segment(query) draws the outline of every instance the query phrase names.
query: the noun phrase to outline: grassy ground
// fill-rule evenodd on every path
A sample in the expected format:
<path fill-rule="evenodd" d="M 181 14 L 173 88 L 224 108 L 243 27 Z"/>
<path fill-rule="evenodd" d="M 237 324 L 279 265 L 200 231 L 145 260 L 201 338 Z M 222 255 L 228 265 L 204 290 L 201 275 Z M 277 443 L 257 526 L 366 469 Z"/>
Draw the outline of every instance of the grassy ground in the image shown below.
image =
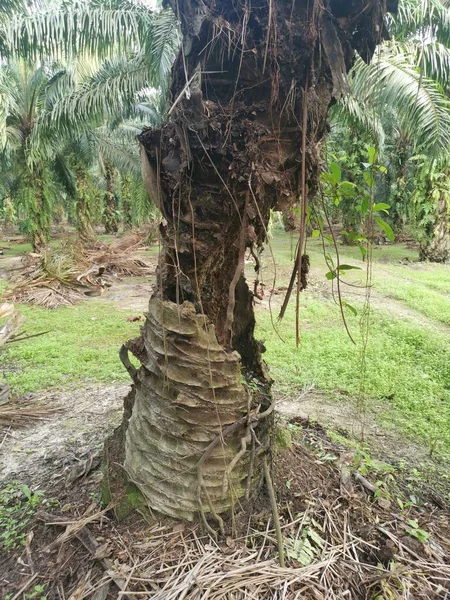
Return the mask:
<path fill-rule="evenodd" d="M 334 301 L 330 282 L 324 277 L 327 270 L 320 242 L 309 243 L 312 268 L 310 289 L 301 297 L 301 318 L 302 342 L 298 349 L 295 344 L 295 315 L 292 305 L 275 333 L 266 301 L 258 309 L 258 336 L 265 339 L 267 350 L 266 359 L 270 366 L 277 394 L 281 396 L 294 396 L 306 386 L 313 386 L 330 401 L 349 403 L 356 408 L 365 407 L 383 427 L 397 428 L 401 434 L 422 442 L 429 451 L 442 457 L 450 456 L 450 368 L 450 271 L 446 266 L 416 263 L 417 251 L 402 245 L 382 246 L 374 248 L 374 279 L 365 375 L 363 386 L 360 323 L 365 290 L 343 286 L 345 300 L 357 309 L 357 316 L 346 310 L 348 324 L 357 345 L 352 343 L 344 328 L 339 308 Z M 140 323 L 130 323 L 126 319 L 137 310 L 123 310 L 113 302 L 100 298 L 87 301 L 75 307 L 48 311 L 31 307 L 21 307 L 27 318 L 26 328 L 28 335 L 49 330 L 48 334 L 23 342 L 9 345 L 0 358 L 0 370 L 18 394 L 39 392 L 52 387 L 65 387 L 88 380 L 104 382 L 127 381 L 127 376 L 118 358 L 118 349 L 122 342 L 138 334 Z M 295 240 L 276 230 L 271 244 L 277 267 L 277 287 L 285 286 L 290 276 Z M 357 248 L 340 247 L 341 261 L 362 268 L 348 273 L 348 280 L 355 285 L 363 282 L 365 265 Z M 273 269 L 271 254 L 268 248 L 264 254 L 266 290 L 271 288 Z M 275 321 L 283 295 L 273 296 L 273 316 Z M 13 246 L 7 253 L 17 256 L 27 248 Z"/>
<path fill-rule="evenodd" d="M 101 381 L 110 383 L 127 380 L 128 376 L 118 357 L 118 350 L 123 342 L 138 335 L 139 329 L 138 324 L 126 321 L 133 312 L 115 309 L 100 300 L 90 300 L 73 307 L 65 307 L 50 311 L 36 307 L 19 307 L 27 319 L 24 329 L 28 335 L 49 331 L 44 335 L 22 342 L 9 345 L 3 356 L 0 365 L 9 383 L 17 393 L 36 392 L 53 387 L 60 387 L 83 381 Z"/>
<path fill-rule="evenodd" d="M 267 358 L 278 394 L 295 395 L 306 386 L 312 386 L 337 402 L 351 402 L 355 407 L 370 410 L 384 427 L 396 427 L 412 439 L 422 441 L 432 453 L 450 457 L 450 330 L 445 326 L 450 325 L 450 273 L 447 266 L 415 263 L 403 265 L 398 262 L 417 260 L 417 252 L 401 245 L 374 248 L 373 282 L 369 341 L 365 357 L 366 369 L 363 384 L 360 324 L 365 291 L 343 286 L 344 299 L 359 311 L 356 316 L 346 309 L 346 318 L 356 345 L 352 343 L 344 328 L 339 307 L 334 301 L 330 284 L 325 277 L 327 270 L 319 242 L 310 242 L 308 251 L 313 268 L 311 289 L 302 295 L 300 315 L 302 339 L 299 349 L 295 343 L 295 313 L 292 305 L 275 333 L 267 306 L 261 309 L 258 320 L 258 334 L 266 340 Z M 283 283 L 287 282 L 286 260 L 290 258 L 289 241 L 283 233 L 276 231 L 272 244 L 276 258 L 278 272 Z M 358 266 L 363 270 L 350 272 L 346 280 L 356 284 L 364 282 L 365 267 L 357 248 L 340 247 L 341 262 Z"/>
<path fill-rule="evenodd" d="M 120 307 L 96 298 L 85 301 L 73 307 L 64 307 L 50 311 L 37 307 L 21 305 L 17 307 L 25 314 L 26 321 L 21 331 L 31 336 L 46 331 L 44 335 L 21 342 L 8 344 L 0 355 L 0 378 L 7 380 L 16 394 L 40 393 L 50 388 L 61 388 L 82 382 L 95 381 L 111 383 L 130 380 L 118 357 L 118 350 L 123 342 L 139 334 L 139 323 L 127 321 L 127 317 L 137 314 L 134 310 L 124 310 Z M 4 251 L 4 258 L 0 257 L 0 271 L 4 265 L 1 261 L 8 263 L 8 258 L 19 257 L 32 249 L 29 244 L 21 244 L 8 243 L 9 248 Z M 7 290 L 7 282 L 4 278 L 0 283 L 0 294 Z M 112 236 L 98 236 L 102 242 L 111 241 Z M 60 244 L 57 239 L 54 244 Z M 152 249 L 152 255 L 157 251 Z"/>

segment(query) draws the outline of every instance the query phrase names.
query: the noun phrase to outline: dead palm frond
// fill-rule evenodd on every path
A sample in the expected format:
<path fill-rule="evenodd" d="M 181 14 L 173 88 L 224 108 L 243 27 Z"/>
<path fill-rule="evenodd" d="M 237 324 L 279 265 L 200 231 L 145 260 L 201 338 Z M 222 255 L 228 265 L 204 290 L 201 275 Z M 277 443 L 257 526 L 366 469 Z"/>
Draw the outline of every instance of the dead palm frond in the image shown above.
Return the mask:
<path fill-rule="evenodd" d="M 114 241 L 109 245 L 97 242 L 88 248 L 79 242 L 64 242 L 59 248 L 46 250 L 41 254 L 28 254 L 24 260 L 24 267 L 14 278 L 15 285 L 8 297 L 17 302 L 31 304 L 51 309 L 61 306 L 70 306 L 89 296 L 100 296 L 117 277 L 142 276 L 151 276 L 155 269 L 153 264 L 133 255 L 138 249 L 143 248 L 149 232 L 145 229 L 140 233 L 134 233 Z"/>
<path fill-rule="evenodd" d="M 57 412 L 61 411 L 60 407 L 39 406 L 36 402 L 29 402 L 25 403 L 10 403 L 0 406 L 0 427 L 23 427 L 34 421 L 45 420 Z"/>

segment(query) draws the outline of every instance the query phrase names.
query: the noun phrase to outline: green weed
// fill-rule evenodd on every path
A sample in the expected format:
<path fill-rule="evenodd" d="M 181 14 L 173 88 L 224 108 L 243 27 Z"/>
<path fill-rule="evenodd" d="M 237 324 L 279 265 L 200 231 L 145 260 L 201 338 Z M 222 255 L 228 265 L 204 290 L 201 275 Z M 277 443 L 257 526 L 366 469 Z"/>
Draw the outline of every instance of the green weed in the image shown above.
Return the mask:
<path fill-rule="evenodd" d="M 27 319 L 23 328 L 29 335 L 49 331 L 44 335 L 20 342 L 8 345 L 0 357 L 0 366 L 7 381 L 16 393 L 37 392 L 50 388 L 68 385 L 83 381 L 102 381 L 110 383 L 127 380 L 128 376 L 118 357 L 118 350 L 123 342 L 139 334 L 139 324 L 127 322 L 127 318 L 132 312 L 118 309 L 99 300 L 89 300 L 73 307 L 64 307 L 51 311 L 36 307 L 19 306 Z"/>
<path fill-rule="evenodd" d="M 386 426 L 395 426 L 413 438 L 420 438 L 432 446 L 437 454 L 450 453 L 450 341 L 447 335 L 431 332 L 410 320 L 400 320 L 383 311 L 373 309 L 370 339 L 367 355 L 367 369 L 365 385 L 365 401 L 369 409 L 376 413 L 378 420 Z M 343 396 L 356 398 L 360 388 L 360 346 L 352 344 L 345 331 L 337 308 L 331 300 L 305 296 L 302 300 L 301 318 L 302 328 L 302 343 L 298 349 L 295 344 L 294 307 L 289 308 L 284 319 L 278 327 L 283 342 L 274 331 L 268 311 L 261 311 L 258 316 L 258 336 L 264 339 L 267 350 L 265 357 L 270 367 L 278 394 L 292 396 L 308 385 L 314 384 L 316 388 L 326 392 L 329 397 L 341 402 Z M 359 339 L 358 317 L 348 314 L 348 321 L 357 343 Z"/>
<path fill-rule="evenodd" d="M 42 500 L 43 491 L 32 491 L 27 485 L 16 482 L 11 482 L 0 490 L 0 538 L 2 547 L 6 550 L 11 550 L 25 544 L 29 524 L 31 520 L 38 508 Z"/>

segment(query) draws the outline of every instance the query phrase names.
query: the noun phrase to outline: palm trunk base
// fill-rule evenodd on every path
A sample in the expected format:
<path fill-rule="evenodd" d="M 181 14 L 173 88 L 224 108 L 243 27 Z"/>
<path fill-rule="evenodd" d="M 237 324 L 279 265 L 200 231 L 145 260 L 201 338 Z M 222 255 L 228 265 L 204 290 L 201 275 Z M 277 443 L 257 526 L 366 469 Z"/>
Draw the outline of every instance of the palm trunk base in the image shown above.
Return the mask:
<path fill-rule="evenodd" d="M 31 242 L 32 244 L 33 252 L 38 254 L 40 253 L 46 248 L 47 244 L 47 240 L 45 235 L 41 232 L 38 231 L 33 233 Z"/>
<path fill-rule="evenodd" d="M 128 478 L 138 489 L 151 509 L 163 515 L 191 521 L 211 515 L 221 524 L 219 515 L 232 509 L 240 499 L 254 495 L 262 485 L 261 459 L 269 444 L 272 414 L 268 390 L 255 385 L 253 389 L 246 385 L 241 370 L 241 357 L 236 351 L 228 352 L 218 343 L 214 326 L 188 302 L 180 305 L 154 297 L 150 302 L 147 318 L 141 337 L 129 344 L 130 349 L 137 355 L 143 366 L 133 374 L 135 385 L 135 395 L 131 412 L 126 410 L 123 423 L 116 434 L 122 437 L 123 445 L 121 460 Z"/>

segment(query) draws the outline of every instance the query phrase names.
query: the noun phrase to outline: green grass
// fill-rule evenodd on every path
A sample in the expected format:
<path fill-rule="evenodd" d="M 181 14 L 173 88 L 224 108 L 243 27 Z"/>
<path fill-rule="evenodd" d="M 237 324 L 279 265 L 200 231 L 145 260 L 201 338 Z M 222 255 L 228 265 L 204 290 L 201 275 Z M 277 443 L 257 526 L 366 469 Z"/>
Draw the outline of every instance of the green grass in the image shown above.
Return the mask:
<path fill-rule="evenodd" d="M 373 245 L 373 258 L 374 262 L 384 265 L 389 264 L 396 264 L 405 259 L 413 262 L 418 260 L 418 250 L 410 247 L 404 244 L 388 244 L 384 245 Z M 320 240 L 307 239 L 307 252 L 314 263 L 324 263 L 323 254 L 323 246 Z M 342 258 L 353 260 L 361 261 L 362 257 L 361 252 L 357 246 L 342 245 L 338 243 L 339 253 Z M 279 244 L 285 244 L 286 235 L 282 232 L 278 231 L 275 237 L 279 238 Z M 333 255 L 334 251 L 334 245 L 325 242 L 325 250 Z"/>
<path fill-rule="evenodd" d="M 428 263 L 419 263 L 411 265 L 403 266 L 389 265 L 388 270 L 394 277 L 403 279 L 408 282 L 412 282 L 421 284 L 446 294 L 450 294 L 450 269 L 447 265 Z"/>
<path fill-rule="evenodd" d="M 372 308 L 369 346 L 366 357 L 367 369 L 363 397 L 366 404 L 382 425 L 396 428 L 414 440 L 420 439 L 431 448 L 442 455 L 450 455 L 450 336 L 429 328 L 418 319 L 401 318 L 394 312 Z M 301 345 L 298 349 L 295 344 L 295 316 L 292 302 L 278 330 L 284 341 L 274 332 L 268 310 L 259 310 L 257 317 L 257 335 L 265 340 L 267 351 L 265 356 L 275 380 L 275 389 L 280 395 L 294 396 L 305 386 L 312 385 L 337 402 L 352 402 L 356 408 L 361 386 L 361 349 L 359 323 L 360 316 L 347 315 L 349 326 L 357 344 L 352 343 L 345 331 L 339 311 L 330 294 L 317 294 L 310 290 L 301 297 Z M 450 297 L 445 293 L 450 287 L 450 274 L 448 268 L 441 265 L 400 265 L 399 260 L 405 257 L 415 261 L 418 253 L 403 246 L 380 246 L 374 253 L 374 287 L 378 294 L 387 296 L 414 309 L 439 324 L 450 325 Z M 349 272 L 345 278 L 354 283 L 363 281 L 365 266 L 357 248 L 339 246 L 341 261 L 360 266 L 363 270 Z M 308 251 L 316 280 L 321 278 L 327 289 L 332 289 L 325 279 L 326 266 L 321 245 L 316 241 L 309 243 Z M 277 231 L 274 237 L 273 244 L 280 270 L 288 266 L 290 258 L 290 239 Z M 349 301 L 360 310 L 363 297 Z"/>
<path fill-rule="evenodd" d="M 407 306 L 420 312 L 424 315 L 438 322 L 446 325 L 450 325 L 450 295 L 445 295 L 434 289 L 429 289 L 425 285 L 412 281 L 408 281 L 399 279 L 380 277 L 375 274 L 375 289 L 390 297 L 401 301 Z"/>
<path fill-rule="evenodd" d="M 380 423 L 427 445 L 442 456 L 450 456 L 450 336 L 436 328 L 430 328 L 418 318 L 400 318 L 397 311 L 388 312 L 384 307 L 390 298 L 395 298 L 397 308 L 403 304 L 414 309 L 439 325 L 450 325 L 450 271 L 441 265 L 399 264 L 400 259 L 417 260 L 417 252 L 406 246 L 378 246 L 374 251 L 374 282 L 378 296 L 387 296 L 382 310 L 373 306 L 364 395 L 364 401 Z M 131 311 L 118 310 L 113 303 L 98 298 L 73 307 L 48 311 L 33 307 L 20 307 L 27 316 L 26 331 L 30 334 L 51 329 L 50 334 L 8 346 L 0 357 L 0 369 L 18 394 L 68 386 L 87 380 L 111 383 L 129 379 L 118 358 L 118 349 L 125 340 L 138 335 L 139 324 L 126 322 Z M 312 384 L 334 401 L 356 403 L 361 383 L 361 363 L 359 336 L 359 316 L 347 315 L 351 330 L 358 344 L 352 344 L 344 329 L 338 308 L 333 302 L 325 275 L 327 269 L 319 241 L 308 242 L 314 279 L 324 284 L 325 291 L 315 292 L 314 285 L 301 299 L 302 342 L 300 349 L 295 346 L 295 316 L 292 302 L 279 329 L 284 342 L 274 333 L 268 311 L 260 308 L 257 315 L 257 336 L 265 339 L 266 355 L 278 394 L 293 396 L 306 385 Z M 276 285 L 284 285 L 291 272 L 296 239 L 275 230 L 271 243 L 275 255 L 279 277 Z M 341 260 L 365 268 L 357 248 L 340 246 Z M 273 268 L 270 250 L 264 252 L 265 280 L 270 287 Z M 363 281 L 363 270 L 349 272 L 347 277 L 351 282 Z M 349 302 L 360 308 L 363 296 Z M 16 254 L 22 247 L 15 246 Z"/>
<path fill-rule="evenodd" d="M 448 336 L 432 333 L 408 320 L 398 320 L 381 311 L 374 311 L 371 326 L 370 341 L 366 357 L 367 365 L 364 395 L 368 408 L 374 410 L 379 420 L 385 425 L 398 427 L 413 439 L 418 437 L 431 446 L 438 442 L 441 451 L 450 454 L 450 342 Z M 294 309 L 288 309 L 285 319 L 279 326 L 279 332 L 284 342 L 274 333 L 268 312 L 258 315 L 258 335 L 265 339 L 267 350 L 265 357 L 271 369 L 271 374 L 275 381 L 275 390 L 282 395 L 294 396 L 306 385 L 313 385 L 338 402 L 349 397 L 354 399 L 355 407 L 361 384 L 361 358 L 357 317 L 349 316 L 349 322 L 357 343 L 356 347 L 350 340 L 345 331 L 337 309 L 331 302 L 311 298 L 304 302 L 301 315 L 302 327 L 302 343 L 298 349 L 295 344 Z"/>
<path fill-rule="evenodd" d="M 22 243 L 20 244 L 6 243 L 0 243 L 0 246 L 4 246 L 3 255 L 4 257 L 11 256 L 20 256 L 24 254 L 32 251 L 32 246 L 28 243 Z M 1 261 L 1 257 L 0 260 Z"/>
<path fill-rule="evenodd" d="M 9 344 L 0 356 L 0 371 L 16 393 L 41 392 L 49 388 L 67 386 L 78 382 L 90 380 L 111 383 L 128 380 L 128 376 L 118 357 L 118 350 L 123 342 L 139 334 L 139 324 L 127 322 L 127 318 L 134 312 L 115 309 L 113 305 L 97 300 L 89 300 L 73 307 L 64 307 L 51 311 L 36 307 L 18 306 L 28 319 L 22 329 L 29 335 L 49 330 L 47 334 L 21 342 Z"/>

